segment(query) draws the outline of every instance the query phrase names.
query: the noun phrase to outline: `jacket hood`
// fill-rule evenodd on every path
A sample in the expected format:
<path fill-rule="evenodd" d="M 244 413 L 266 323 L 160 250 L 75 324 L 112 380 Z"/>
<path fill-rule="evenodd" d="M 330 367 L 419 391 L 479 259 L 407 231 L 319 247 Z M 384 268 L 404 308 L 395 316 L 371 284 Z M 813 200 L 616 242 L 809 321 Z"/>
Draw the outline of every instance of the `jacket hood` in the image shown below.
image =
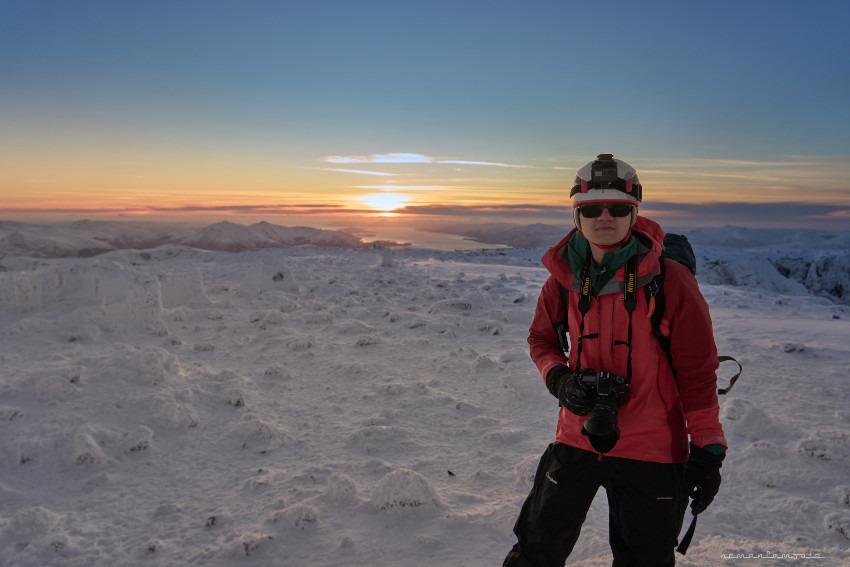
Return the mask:
<path fill-rule="evenodd" d="M 646 217 L 638 216 L 631 230 L 633 236 L 637 237 L 643 244 L 649 248 L 649 252 L 640 260 L 638 267 L 638 277 L 658 273 L 659 269 L 659 260 L 662 250 L 665 232 L 658 223 Z M 575 276 L 570 268 L 565 256 L 567 252 L 567 242 L 578 232 L 575 228 L 557 244 L 548 250 L 542 258 L 542 262 L 552 275 L 563 285 L 569 289 L 572 285 Z M 618 279 L 622 279 L 618 274 Z"/>

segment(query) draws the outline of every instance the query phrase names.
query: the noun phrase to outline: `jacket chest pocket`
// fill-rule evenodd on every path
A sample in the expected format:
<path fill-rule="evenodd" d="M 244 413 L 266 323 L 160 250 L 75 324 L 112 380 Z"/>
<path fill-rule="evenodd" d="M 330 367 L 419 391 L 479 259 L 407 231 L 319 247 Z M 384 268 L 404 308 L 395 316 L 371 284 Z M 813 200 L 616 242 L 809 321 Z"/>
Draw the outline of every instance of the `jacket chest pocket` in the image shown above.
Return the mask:
<path fill-rule="evenodd" d="M 622 293 L 606 295 L 593 299 L 590 309 L 586 315 L 583 333 L 582 366 L 614 372 L 622 376 L 626 376 L 630 346 L 629 330 L 630 324 L 628 311 L 624 306 Z M 656 343 L 650 321 L 646 317 L 646 307 L 639 299 L 638 304 L 631 317 L 631 344 L 633 373 L 637 365 L 641 365 L 654 376 L 657 369 Z M 577 337 L 581 324 L 581 314 L 577 312 L 577 317 L 570 321 Z"/>
<path fill-rule="evenodd" d="M 584 317 L 584 326 L 579 309 L 570 309 L 570 331 L 573 336 L 581 337 L 582 342 L 581 367 L 604 370 L 624 375 L 628 351 L 628 314 L 623 305 L 621 294 L 610 294 L 592 299 L 590 309 Z"/>

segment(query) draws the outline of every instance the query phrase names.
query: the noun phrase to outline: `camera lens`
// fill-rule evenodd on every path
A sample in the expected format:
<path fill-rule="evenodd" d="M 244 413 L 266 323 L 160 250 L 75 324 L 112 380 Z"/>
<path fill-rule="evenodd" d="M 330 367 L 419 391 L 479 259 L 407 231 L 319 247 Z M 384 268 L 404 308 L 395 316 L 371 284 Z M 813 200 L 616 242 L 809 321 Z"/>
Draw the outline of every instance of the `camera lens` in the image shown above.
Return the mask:
<path fill-rule="evenodd" d="M 594 404 L 589 415 L 588 419 L 584 422 L 583 427 L 589 434 L 593 435 L 606 436 L 614 433 L 619 439 L 619 429 L 617 425 L 617 415 L 618 405 L 614 400 L 604 399 L 598 399 Z"/>
<path fill-rule="evenodd" d="M 614 400 L 609 398 L 600 398 L 595 402 L 587 420 L 583 423 L 582 433 L 588 437 L 592 447 L 601 453 L 607 453 L 615 446 L 620 437 L 620 431 L 617 424 L 618 403 Z"/>

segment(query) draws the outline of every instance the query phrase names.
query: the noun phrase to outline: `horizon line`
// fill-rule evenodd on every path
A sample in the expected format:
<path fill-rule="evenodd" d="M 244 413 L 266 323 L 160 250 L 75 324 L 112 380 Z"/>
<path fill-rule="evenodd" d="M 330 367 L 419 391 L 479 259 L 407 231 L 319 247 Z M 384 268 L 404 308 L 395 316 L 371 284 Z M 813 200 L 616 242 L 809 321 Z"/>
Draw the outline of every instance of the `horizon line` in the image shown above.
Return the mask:
<path fill-rule="evenodd" d="M 424 205 L 406 204 L 387 210 L 370 207 L 352 208 L 337 204 L 305 203 L 305 204 L 185 206 L 179 207 L 136 206 L 118 207 L 59 207 L 50 209 L 29 207 L 9 208 L 0 211 L 0 221 L 50 224 L 88 220 L 144 221 L 189 224 L 232 218 L 274 221 L 286 217 L 301 218 L 304 223 L 315 222 L 324 225 L 346 222 L 354 223 L 444 221 L 456 220 L 469 223 L 502 222 L 507 224 L 572 223 L 572 207 L 568 205 L 545 205 L 524 203 L 475 205 L 433 204 Z M 736 225 L 753 227 L 798 229 L 809 228 L 828 228 L 832 230 L 850 230 L 850 206 L 803 204 L 791 202 L 763 203 L 722 202 L 707 204 L 657 202 L 642 205 L 639 214 L 667 225 L 688 226 L 717 226 Z"/>

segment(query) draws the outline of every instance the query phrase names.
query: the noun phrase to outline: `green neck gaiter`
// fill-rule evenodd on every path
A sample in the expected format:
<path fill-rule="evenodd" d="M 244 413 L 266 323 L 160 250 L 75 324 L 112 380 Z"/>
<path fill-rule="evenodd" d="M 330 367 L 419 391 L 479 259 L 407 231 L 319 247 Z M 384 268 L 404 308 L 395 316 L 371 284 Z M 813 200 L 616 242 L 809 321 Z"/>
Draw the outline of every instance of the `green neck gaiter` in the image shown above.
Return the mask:
<path fill-rule="evenodd" d="M 605 253 L 600 264 L 596 264 L 592 259 L 590 263 L 590 273 L 592 289 L 591 294 L 595 297 L 608 281 L 615 275 L 616 271 L 626 263 L 628 259 L 637 253 L 637 239 L 631 235 L 628 242 L 622 247 L 616 251 Z M 590 245 L 586 238 L 581 232 L 576 232 L 568 243 L 568 255 L 570 268 L 577 278 L 581 276 Z"/>

